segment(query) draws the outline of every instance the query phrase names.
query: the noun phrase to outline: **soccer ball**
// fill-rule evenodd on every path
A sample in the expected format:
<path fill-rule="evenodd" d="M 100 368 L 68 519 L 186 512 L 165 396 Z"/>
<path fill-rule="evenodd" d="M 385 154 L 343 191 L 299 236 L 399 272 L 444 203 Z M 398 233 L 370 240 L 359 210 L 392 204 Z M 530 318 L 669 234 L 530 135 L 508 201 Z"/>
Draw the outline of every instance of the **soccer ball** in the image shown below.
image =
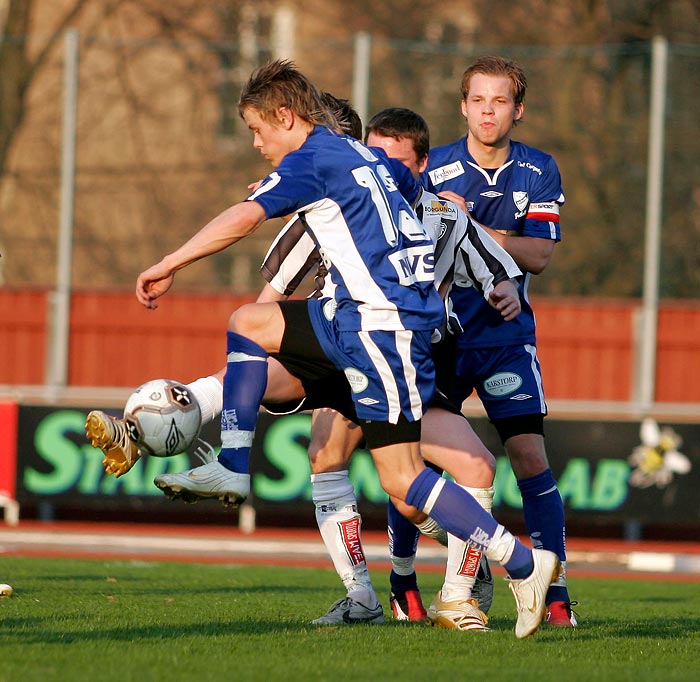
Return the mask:
<path fill-rule="evenodd" d="M 175 381 L 164 379 L 158 379 L 147 382 L 136 389 L 128 399 L 124 411 L 124 417 L 130 437 L 145 453 L 161 457 L 166 457 L 186 451 L 193 443 L 199 434 L 201 426 L 201 412 L 198 403 L 187 387 Z"/>

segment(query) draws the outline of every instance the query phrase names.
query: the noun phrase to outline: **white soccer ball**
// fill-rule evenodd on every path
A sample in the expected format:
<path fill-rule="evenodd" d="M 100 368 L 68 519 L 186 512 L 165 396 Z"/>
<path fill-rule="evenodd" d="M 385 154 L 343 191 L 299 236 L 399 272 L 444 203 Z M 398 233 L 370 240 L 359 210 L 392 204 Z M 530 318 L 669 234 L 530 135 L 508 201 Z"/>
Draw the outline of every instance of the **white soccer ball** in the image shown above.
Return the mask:
<path fill-rule="evenodd" d="M 145 453 L 162 457 L 167 457 L 184 452 L 192 445 L 199 434 L 201 426 L 201 412 L 198 403 L 187 387 L 176 381 L 164 379 L 158 379 L 147 382 L 136 389 L 128 399 L 124 409 L 124 418 L 131 437 Z"/>

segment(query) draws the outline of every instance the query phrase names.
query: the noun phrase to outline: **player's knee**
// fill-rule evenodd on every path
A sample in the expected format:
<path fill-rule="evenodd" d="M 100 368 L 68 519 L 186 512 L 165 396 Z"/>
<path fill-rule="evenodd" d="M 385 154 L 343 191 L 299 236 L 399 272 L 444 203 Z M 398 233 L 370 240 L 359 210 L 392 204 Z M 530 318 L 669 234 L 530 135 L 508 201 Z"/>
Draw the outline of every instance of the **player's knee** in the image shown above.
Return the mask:
<path fill-rule="evenodd" d="M 234 311 L 229 318 L 228 329 L 230 331 L 244 335 L 247 330 L 250 326 L 250 316 L 249 305 L 244 305 Z"/>
<path fill-rule="evenodd" d="M 416 508 L 396 498 L 392 498 L 392 501 L 399 512 L 400 513 L 414 524 L 422 523 L 427 517 L 427 515 Z"/>
<path fill-rule="evenodd" d="M 338 448 L 330 446 L 324 441 L 316 441 L 312 439 L 308 449 L 308 455 L 312 474 L 340 471 L 347 468 L 345 459 L 342 452 Z"/>
<path fill-rule="evenodd" d="M 284 328 L 277 325 L 278 320 L 274 317 L 271 304 L 262 304 L 252 303 L 240 307 L 230 316 L 228 330 L 240 335 L 258 344 L 267 350 L 277 350 Z"/>

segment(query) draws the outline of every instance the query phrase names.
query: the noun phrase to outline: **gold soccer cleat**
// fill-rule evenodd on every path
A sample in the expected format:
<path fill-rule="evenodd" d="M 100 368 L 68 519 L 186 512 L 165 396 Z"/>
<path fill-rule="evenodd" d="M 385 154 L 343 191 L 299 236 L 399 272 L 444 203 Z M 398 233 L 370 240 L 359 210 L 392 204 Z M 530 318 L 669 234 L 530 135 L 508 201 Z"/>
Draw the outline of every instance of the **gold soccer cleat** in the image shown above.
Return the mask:
<path fill-rule="evenodd" d="M 94 410 L 88 414 L 85 427 L 86 435 L 88 439 L 94 447 L 101 449 L 104 454 L 103 465 L 106 473 L 119 477 L 128 472 L 139 459 L 141 454 L 136 444 L 129 436 L 126 425 L 123 420 L 109 415 L 101 411 Z"/>

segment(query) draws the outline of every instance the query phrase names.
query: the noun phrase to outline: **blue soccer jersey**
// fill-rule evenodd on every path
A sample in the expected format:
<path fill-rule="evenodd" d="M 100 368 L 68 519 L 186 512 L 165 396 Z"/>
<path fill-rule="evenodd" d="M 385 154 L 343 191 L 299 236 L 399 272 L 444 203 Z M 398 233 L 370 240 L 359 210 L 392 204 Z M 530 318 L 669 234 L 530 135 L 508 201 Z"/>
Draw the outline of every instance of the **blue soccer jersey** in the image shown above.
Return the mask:
<path fill-rule="evenodd" d="M 421 175 L 421 182 L 429 190 L 435 192 L 450 190 L 465 198 L 469 212 L 478 222 L 491 228 L 514 234 L 560 241 L 559 209 L 565 200 L 561 185 L 561 177 L 555 161 L 550 155 L 518 142 L 511 142 L 510 158 L 498 169 L 483 169 L 477 164 L 467 149 L 465 137 L 456 142 L 430 150 L 428 169 Z M 482 348 L 535 343 L 535 318 L 528 299 L 529 272 L 520 282 L 522 312 L 513 320 L 505 322 L 498 312 L 491 308 L 472 286 L 454 286 L 450 294 L 451 318 L 465 332 L 460 339 L 460 346 Z"/>
<path fill-rule="evenodd" d="M 411 207 L 398 189 L 385 158 L 350 137 L 317 126 L 299 149 L 287 155 L 279 166 L 248 199 L 260 203 L 269 219 L 297 212 L 317 247 L 335 285 L 336 323 L 340 331 L 366 331 L 431 330 L 443 323 L 444 307 L 434 287 L 434 247 Z"/>

